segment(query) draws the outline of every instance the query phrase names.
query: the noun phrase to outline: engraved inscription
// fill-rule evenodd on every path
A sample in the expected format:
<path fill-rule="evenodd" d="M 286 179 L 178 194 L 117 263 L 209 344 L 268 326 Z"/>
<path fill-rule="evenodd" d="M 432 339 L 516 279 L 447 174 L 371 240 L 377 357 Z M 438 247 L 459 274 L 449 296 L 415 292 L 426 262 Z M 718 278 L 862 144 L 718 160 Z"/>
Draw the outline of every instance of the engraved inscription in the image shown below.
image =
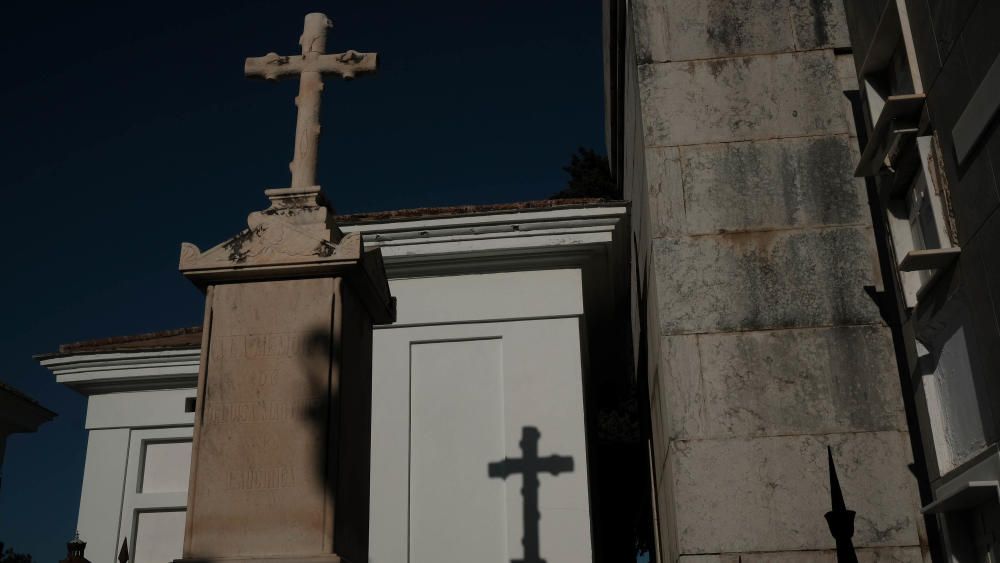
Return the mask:
<path fill-rule="evenodd" d="M 259 387 L 270 387 L 277 383 L 280 380 L 279 373 L 272 371 L 258 373 L 249 377 L 252 383 Z"/>
<path fill-rule="evenodd" d="M 205 422 L 213 424 L 226 423 L 258 423 L 291 420 L 296 418 L 307 408 L 303 404 L 291 402 L 276 402 L 253 401 L 249 402 L 218 402 L 207 405 Z"/>
<path fill-rule="evenodd" d="M 186 539 L 190 554 L 200 556 L 234 554 L 241 560 L 278 554 L 320 553 L 330 532 L 324 515 L 330 498 L 327 465 L 330 461 L 332 336 L 335 287 L 333 278 L 309 278 L 217 284 L 212 293 L 207 356 L 199 391 L 197 422 L 197 463 L 192 465 L 195 483 L 189 508 L 191 537 Z"/>
<path fill-rule="evenodd" d="M 289 358 L 300 357 L 306 354 L 308 347 L 307 334 L 302 332 L 288 332 L 282 333 L 248 334 L 218 336 L 213 343 L 211 351 L 211 357 L 218 360 L 235 359 L 281 358 Z"/>
<path fill-rule="evenodd" d="M 278 466 L 270 468 L 253 468 L 238 470 L 232 470 L 228 472 L 227 489 L 234 490 L 259 490 L 289 488 L 295 486 L 295 477 L 291 466 Z"/>
<path fill-rule="evenodd" d="M 251 372 L 245 375 L 235 375 L 216 377 L 210 382 L 213 388 L 229 398 L 237 398 L 246 391 L 252 392 L 256 390 L 256 394 L 249 397 L 242 397 L 249 399 L 255 396 L 261 396 L 261 391 L 270 392 L 276 388 L 280 388 L 282 383 L 289 382 L 289 377 L 293 380 L 300 379 L 305 375 L 299 370 L 289 369 L 287 375 L 277 371 Z M 213 405 L 215 400 L 209 400 L 209 406 Z M 292 380 L 291 385 L 296 383 Z"/>

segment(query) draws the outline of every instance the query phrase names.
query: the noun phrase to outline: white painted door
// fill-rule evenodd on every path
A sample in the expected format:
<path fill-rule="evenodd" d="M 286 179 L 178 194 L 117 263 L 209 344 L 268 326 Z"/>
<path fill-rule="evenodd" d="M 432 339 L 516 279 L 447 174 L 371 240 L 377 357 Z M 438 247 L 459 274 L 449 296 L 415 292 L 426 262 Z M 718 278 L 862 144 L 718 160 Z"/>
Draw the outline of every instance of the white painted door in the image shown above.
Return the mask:
<path fill-rule="evenodd" d="M 484 479 L 486 471 L 482 461 L 491 459 L 504 450 L 502 368 L 502 339 L 482 339 L 410 343 L 410 488 L 409 492 L 410 558 L 414 561 L 449 561 L 455 552 L 464 554 L 466 561 L 489 561 L 506 552 L 505 489 L 503 481 Z"/>
<path fill-rule="evenodd" d="M 583 412 L 580 317 L 386 328 L 376 330 L 373 369 L 373 404 L 371 561 L 375 563 L 499 563 L 540 558 L 550 563 L 582 563 L 592 559 Z"/>

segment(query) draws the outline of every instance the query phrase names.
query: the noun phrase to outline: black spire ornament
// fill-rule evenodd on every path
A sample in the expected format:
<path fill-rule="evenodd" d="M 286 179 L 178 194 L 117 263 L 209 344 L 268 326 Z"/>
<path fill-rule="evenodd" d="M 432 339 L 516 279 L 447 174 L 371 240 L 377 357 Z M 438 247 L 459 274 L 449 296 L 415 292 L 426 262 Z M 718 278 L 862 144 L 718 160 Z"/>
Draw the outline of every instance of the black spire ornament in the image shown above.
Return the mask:
<path fill-rule="evenodd" d="M 130 558 L 127 541 L 127 538 L 124 538 L 118 557 L 119 563 L 128 563 Z"/>
<path fill-rule="evenodd" d="M 834 463 L 831 446 L 828 446 L 828 461 L 831 497 L 832 510 L 825 514 L 830 531 L 836 542 L 837 558 L 838 563 L 858 563 L 852 540 L 854 529 L 855 512 L 847 509 L 845 503 Z"/>

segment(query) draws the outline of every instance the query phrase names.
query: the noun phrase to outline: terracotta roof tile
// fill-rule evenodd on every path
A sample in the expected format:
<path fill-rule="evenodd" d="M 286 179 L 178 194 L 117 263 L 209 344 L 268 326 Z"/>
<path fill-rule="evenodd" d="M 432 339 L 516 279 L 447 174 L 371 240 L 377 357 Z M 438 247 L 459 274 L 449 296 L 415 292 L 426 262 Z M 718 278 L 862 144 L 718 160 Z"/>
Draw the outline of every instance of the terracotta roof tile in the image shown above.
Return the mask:
<path fill-rule="evenodd" d="M 59 354 L 91 352 L 104 352 L 122 350 L 160 349 L 200 347 L 201 343 L 202 326 L 192 327 L 126 336 L 110 337 L 60 345 Z"/>
<path fill-rule="evenodd" d="M 407 220 L 441 216 L 455 216 L 496 213 L 515 211 L 524 211 L 565 207 L 571 208 L 604 203 L 622 203 L 615 201 L 599 198 L 576 198 L 570 199 L 542 200 L 525 202 L 493 204 L 419 208 L 340 215 L 335 217 L 336 222 L 346 224 L 353 224 L 400 220 Z"/>

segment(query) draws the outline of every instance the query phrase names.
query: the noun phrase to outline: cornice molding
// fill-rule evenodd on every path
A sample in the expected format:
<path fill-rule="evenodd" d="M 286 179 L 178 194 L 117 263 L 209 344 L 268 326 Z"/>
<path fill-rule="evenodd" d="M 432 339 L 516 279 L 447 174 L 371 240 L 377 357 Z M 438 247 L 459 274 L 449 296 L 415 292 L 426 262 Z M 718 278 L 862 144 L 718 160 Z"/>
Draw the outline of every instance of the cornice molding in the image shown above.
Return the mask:
<path fill-rule="evenodd" d="M 599 257 L 603 268 L 611 268 L 615 257 L 626 249 L 628 202 L 584 207 L 548 209 L 420 219 L 340 226 L 347 239 L 359 232 L 365 247 L 380 249 L 389 278 L 474 274 L 487 272 L 535 270 L 585 266 Z M 57 381 L 85 395 L 132 391 L 189 388 L 196 387 L 200 358 L 199 347 L 88 353 L 84 352 L 40 355 L 35 358 L 53 373 Z"/>
<path fill-rule="evenodd" d="M 200 347 L 191 347 L 183 349 L 93 353 L 40 357 L 39 362 L 54 374 L 57 382 L 65 385 L 85 395 L 130 391 L 196 387 L 200 358 Z"/>
<path fill-rule="evenodd" d="M 630 207 L 627 202 L 569 209 L 522 210 L 517 212 L 410 220 L 394 222 L 340 226 L 345 233 L 361 233 L 366 246 L 381 249 L 389 278 L 481 273 L 491 271 L 557 268 L 582 264 L 596 253 L 611 253 L 617 230 L 621 234 Z"/>

